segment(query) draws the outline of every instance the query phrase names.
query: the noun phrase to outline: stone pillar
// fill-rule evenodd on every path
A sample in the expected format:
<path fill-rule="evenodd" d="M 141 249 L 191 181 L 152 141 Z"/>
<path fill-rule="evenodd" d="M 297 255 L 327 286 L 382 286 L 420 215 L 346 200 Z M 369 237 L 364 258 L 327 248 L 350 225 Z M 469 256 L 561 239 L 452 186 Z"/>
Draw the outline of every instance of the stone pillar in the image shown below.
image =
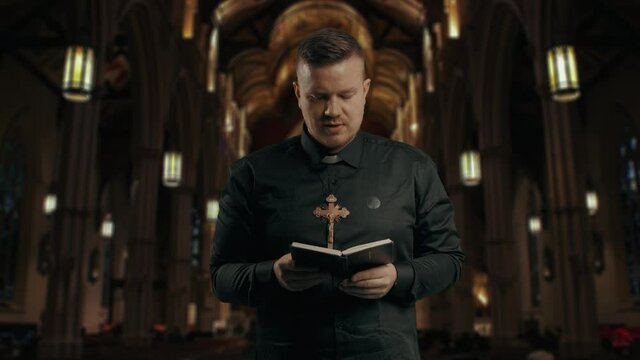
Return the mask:
<path fill-rule="evenodd" d="M 462 276 L 452 289 L 451 294 L 451 306 L 450 310 L 451 322 L 451 332 L 454 337 L 466 332 L 473 331 L 475 313 L 474 313 L 473 290 L 473 274 L 475 254 L 472 254 L 473 248 L 470 244 L 474 241 L 467 214 L 471 208 L 466 203 L 465 189 L 461 184 L 457 184 L 448 188 L 450 200 L 451 200 L 455 210 L 455 222 L 461 239 L 463 251 L 465 252 L 465 263 L 462 270 Z"/>
<path fill-rule="evenodd" d="M 151 148 L 138 148 L 134 165 L 136 172 L 133 186 L 134 190 L 133 218 L 130 232 L 131 236 L 128 243 L 128 256 L 126 261 L 125 294 L 124 336 L 126 344 L 133 345 L 148 345 L 150 341 L 150 330 L 152 318 L 152 307 L 153 285 L 156 250 L 156 215 L 161 153 L 159 149 Z"/>
<path fill-rule="evenodd" d="M 593 274 L 589 265 L 589 240 L 590 232 L 585 201 L 586 182 L 584 164 L 577 160 L 585 156 L 578 156 L 580 142 L 576 135 L 580 133 L 574 105 L 557 103 L 550 100 L 543 101 L 545 142 L 547 165 L 549 208 L 549 228 L 550 244 L 555 260 L 555 277 L 551 285 L 553 289 L 553 301 L 557 323 L 560 327 L 560 349 L 562 358 L 573 359 L 582 359 L 595 358 L 598 347 L 596 311 Z"/>
<path fill-rule="evenodd" d="M 513 190 L 510 148 L 501 142 L 506 138 L 504 133 L 498 136 L 490 129 L 481 140 L 482 168 L 485 202 L 486 224 L 486 258 L 488 270 L 490 292 L 493 341 L 498 348 L 507 347 L 516 339 L 520 322 L 518 277 L 517 256 L 517 249 L 513 236 L 512 224 Z"/>
<path fill-rule="evenodd" d="M 210 272 L 209 268 L 210 260 L 210 256 L 213 238 L 215 231 L 215 222 L 211 223 L 204 223 L 203 230 L 200 263 L 200 268 L 197 275 L 198 293 L 197 297 L 198 303 L 198 312 L 197 329 L 201 331 L 211 331 L 215 315 L 216 306 L 214 297 L 211 288 Z"/>
<path fill-rule="evenodd" d="M 167 322 L 168 330 L 178 329 L 184 334 L 188 329 L 187 316 L 191 293 L 191 249 L 192 217 L 191 213 L 192 209 L 192 189 L 185 186 L 181 186 L 174 190 L 172 197 L 172 209 L 170 245 L 170 255 L 167 288 Z"/>
<path fill-rule="evenodd" d="M 59 205 L 56 211 L 52 236 L 53 262 L 48 280 L 47 301 L 43 318 L 42 337 L 39 354 L 40 358 L 74 359 L 82 356 L 81 319 L 83 299 L 82 289 L 86 275 L 83 258 L 85 245 L 94 230 L 93 211 L 95 207 L 95 170 L 98 114 L 99 102 L 78 105 L 65 102 L 63 115 L 64 123 L 63 141 L 60 165 L 60 183 Z"/>

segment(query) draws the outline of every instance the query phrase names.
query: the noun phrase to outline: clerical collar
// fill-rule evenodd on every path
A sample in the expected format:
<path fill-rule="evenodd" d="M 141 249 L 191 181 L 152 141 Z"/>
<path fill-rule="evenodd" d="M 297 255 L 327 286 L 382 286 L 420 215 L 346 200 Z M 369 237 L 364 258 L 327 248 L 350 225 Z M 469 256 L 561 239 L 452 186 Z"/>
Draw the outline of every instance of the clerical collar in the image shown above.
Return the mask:
<path fill-rule="evenodd" d="M 351 142 L 343 149 L 337 153 L 341 160 L 353 167 L 359 168 L 363 145 L 363 134 L 359 131 Z M 301 145 L 310 158 L 313 165 L 321 163 L 322 158 L 329 154 L 327 152 L 316 140 L 311 137 L 305 124 L 303 127 L 303 131 L 301 137 Z"/>

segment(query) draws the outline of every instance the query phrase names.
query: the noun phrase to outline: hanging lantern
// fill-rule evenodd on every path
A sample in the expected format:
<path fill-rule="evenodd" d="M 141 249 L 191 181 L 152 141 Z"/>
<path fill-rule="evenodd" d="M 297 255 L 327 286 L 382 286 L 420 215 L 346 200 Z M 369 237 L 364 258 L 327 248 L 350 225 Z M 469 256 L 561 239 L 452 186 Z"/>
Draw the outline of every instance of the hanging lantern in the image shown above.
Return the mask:
<path fill-rule="evenodd" d="M 178 152 L 173 151 L 165 152 L 164 159 L 163 184 L 167 187 L 176 187 L 180 185 L 182 173 L 182 155 Z"/>
<path fill-rule="evenodd" d="M 55 212 L 55 211 L 57 207 L 57 198 L 56 194 L 50 193 L 45 196 L 43 203 L 43 210 L 45 214 L 46 215 L 50 215 Z"/>
<path fill-rule="evenodd" d="M 575 100 L 580 96 L 579 81 L 575 54 L 573 46 L 557 46 L 547 51 L 548 69 L 550 91 L 554 100 L 561 102 L 567 102 Z"/>
<path fill-rule="evenodd" d="M 66 53 L 62 85 L 62 92 L 65 99 L 75 102 L 86 102 L 90 100 L 92 88 L 94 84 L 94 53 L 92 48 L 80 46 L 69 46 Z"/>
<path fill-rule="evenodd" d="M 447 15 L 448 37 L 451 39 L 458 39 L 460 35 L 460 17 L 459 13 L 458 0 L 445 0 L 444 6 L 445 12 Z"/>
<path fill-rule="evenodd" d="M 211 199 L 207 201 L 207 210 L 206 217 L 207 221 L 212 222 L 216 221 L 218 217 L 219 211 L 219 201 L 214 199 Z"/>
<path fill-rule="evenodd" d="M 586 193 L 586 205 L 590 216 L 591 215 L 595 215 L 597 212 L 599 207 L 598 202 L 598 198 L 597 194 L 595 190 L 588 190 Z"/>
<path fill-rule="evenodd" d="M 198 4 L 198 0 L 184 0 L 183 18 L 183 22 L 182 35 L 183 39 L 193 39 L 195 14 L 197 13 Z"/>
<path fill-rule="evenodd" d="M 462 153 L 460 160 L 460 171 L 461 179 L 462 183 L 466 186 L 475 186 L 479 184 L 481 180 L 481 170 L 480 155 L 478 151 L 473 150 L 469 150 Z"/>
<path fill-rule="evenodd" d="M 207 91 L 210 93 L 214 93 L 216 89 L 216 74 L 218 58 L 218 53 L 219 31 L 217 26 L 212 31 L 210 36 L 208 57 L 207 68 Z"/>
<path fill-rule="evenodd" d="M 539 234 L 542 229 L 542 225 L 541 218 L 538 216 L 531 216 L 528 221 L 528 225 L 529 231 L 531 234 L 535 235 Z"/>
<path fill-rule="evenodd" d="M 103 219 L 101 226 L 101 236 L 104 238 L 112 238 L 114 233 L 114 223 L 112 219 L 111 214 L 106 214 L 104 218 Z"/>
<path fill-rule="evenodd" d="M 425 80 L 425 88 L 428 93 L 433 93 L 435 90 L 434 74 L 433 53 L 431 36 L 427 27 L 423 28 L 423 64 Z"/>

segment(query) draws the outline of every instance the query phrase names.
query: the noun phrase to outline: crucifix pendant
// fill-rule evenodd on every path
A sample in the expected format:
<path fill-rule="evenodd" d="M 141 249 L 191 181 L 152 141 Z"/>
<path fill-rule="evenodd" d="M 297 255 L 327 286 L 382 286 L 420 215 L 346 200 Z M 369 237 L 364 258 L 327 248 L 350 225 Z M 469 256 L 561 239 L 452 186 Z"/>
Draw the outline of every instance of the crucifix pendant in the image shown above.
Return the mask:
<path fill-rule="evenodd" d="M 327 204 L 327 208 L 321 207 L 316 207 L 312 213 L 318 218 L 324 218 L 328 223 L 328 233 L 327 246 L 329 249 L 333 249 L 334 237 L 334 223 L 342 218 L 346 218 L 349 214 L 348 209 L 341 206 L 337 204 L 337 198 L 331 193 L 326 199 Z"/>

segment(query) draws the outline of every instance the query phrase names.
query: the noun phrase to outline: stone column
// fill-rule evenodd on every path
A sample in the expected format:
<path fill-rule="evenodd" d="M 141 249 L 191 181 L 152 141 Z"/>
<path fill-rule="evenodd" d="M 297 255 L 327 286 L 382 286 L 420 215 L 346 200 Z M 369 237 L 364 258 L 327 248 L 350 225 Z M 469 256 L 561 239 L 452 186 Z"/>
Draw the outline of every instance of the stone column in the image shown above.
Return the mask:
<path fill-rule="evenodd" d="M 520 322 L 518 277 L 517 256 L 517 249 L 513 236 L 511 217 L 513 204 L 513 190 L 510 148 L 504 144 L 505 134 L 497 136 L 489 129 L 481 139 L 482 169 L 484 189 L 486 221 L 486 258 L 489 278 L 493 340 L 497 347 L 508 347 L 516 339 Z"/>
<path fill-rule="evenodd" d="M 133 186 L 134 197 L 132 227 L 130 231 L 131 237 L 128 243 L 128 256 L 126 261 L 125 294 L 124 336 L 126 344 L 133 345 L 148 345 L 150 341 L 150 330 L 152 318 L 152 307 L 153 285 L 156 251 L 156 212 L 160 170 L 161 150 L 154 148 L 138 148 L 135 158 L 134 168 L 137 170 Z"/>
<path fill-rule="evenodd" d="M 83 258 L 85 245 L 94 230 L 93 211 L 95 207 L 95 170 L 98 114 L 99 102 L 91 102 L 83 105 L 65 103 L 63 117 L 64 121 L 63 142 L 60 165 L 60 183 L 59 205 L 56 211 L 52 236 L 53 262 L 48 280 L 47 301 L 43 318 L 42 337 L 39 354 L 41 358 L 52 358 L 65 359 L 80 358 L 82 354 L 81 319 L 83 299 L 82 289 L 86 275 Z"/>
<path fill-rule="evenodd" d="M 167 286 L 167 323 L 169 332 L 177 327 L 183 334 L 187 331 L 187 321 L 188 305 L 190 301 L 191 277 L 191 240 L 192 224 L 191 213 L 193 200 L 192 195 L 193 190 L 185 186 L 181 186 L 174 190 L 172 197 L 172 218 L 170 242 L 171 245 Z"/>
<path fill-rule="evenodd" d="M 211 247 L 212 247 L 213 235 L 215 232 L 215 222 L 204 224 L 203 229 L 200 263 L 200 268 L 197 276 L 198 292 L 198 314 L 197 329 L 201 331 L 211 331 L 215 315 L 216 308 L 215 300 L 211 288 L 210 272 L 209 268 Z"/>
<path fill-rule="evenodd" d="M 573 359 L 595 358 L 598 347 L 596 311 L 593 274 L 589 265 L 589 240 L 590 232 L 585 201 L 585 191 L 586 185 L 584 164 L 578 161 L 580 145 L 578 117 L 572 104 L 563 104 L 547 99 L 543 104 L 545 140 L 549 205 L 549 227 L 550 245 L 554 253 L 555 265 L 555 279 L 551 285 L 553 289 L 553 307 L 556 311 L 555 318 L 560 328 L 560 349 L 562 358 Z"/>
<path fill-rule="evenodd" d="M 473 248 L 470 244 L 474 241 L 467 214 L 471 208 L 466 203 L 465 188 L 460 184 L 456 184 L 448 187 L 449 195 L 455 210 L 455 222 L 461 239 L 463 251 L 465 252 L 465 263 L 462 270 L 462 276 L 454 286 L 451 291 L 451 306 L 450 310 L 451 322 L 451 332 L 453 336 L 457 336 L 463 333 L 473 331 L 474 319 L 475 315 L 474 311 L 473 294 L 473 269 L 475 254 L 472 254 Z"/>

